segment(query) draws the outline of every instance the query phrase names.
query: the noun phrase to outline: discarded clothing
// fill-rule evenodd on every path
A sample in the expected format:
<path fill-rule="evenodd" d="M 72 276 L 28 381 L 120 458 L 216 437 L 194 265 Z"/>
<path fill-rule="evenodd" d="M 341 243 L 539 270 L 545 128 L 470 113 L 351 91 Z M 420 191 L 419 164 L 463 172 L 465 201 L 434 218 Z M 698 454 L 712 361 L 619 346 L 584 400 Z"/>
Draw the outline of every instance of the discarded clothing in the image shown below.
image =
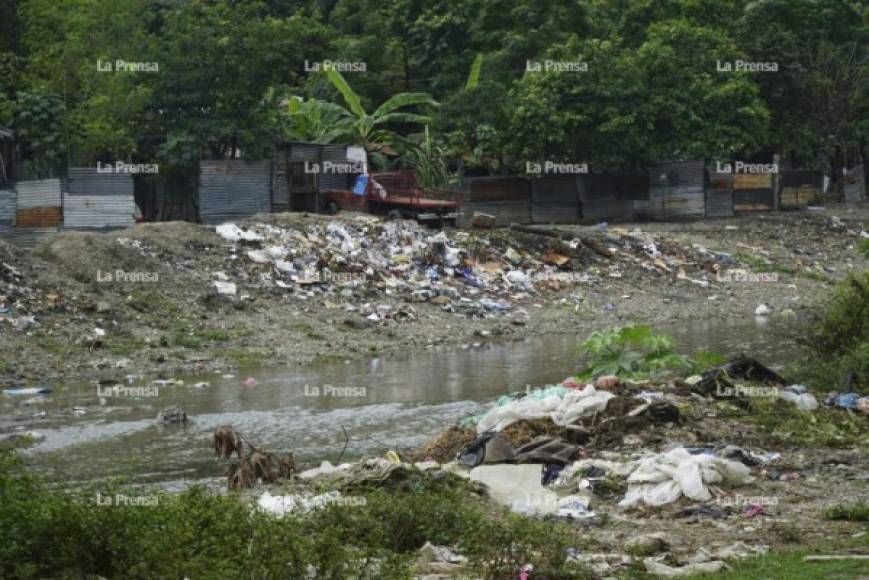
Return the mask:
<path fill-rule="evenodd" d="M 338 491 L 332 491 L 319 495 L 312 496 L 299 494 L 293 495 L 271 495 L 267 490 L 257 501 L 258 508 L 280 518 L 291 512 L 297 512 L 304 513 L 312 510 L 326 507 L 330 505 L 365 505 L 365 496 L 353 497 L 342 496 Z"/>
<path fill-rule="evenodd" d="M 8 388 L 3 390 L 4 394 L 11 396 L 32 395 L 50 394 L 52 391 L 52 389 L 44 387 L 34 387 L 30 388 Z"/>
<path fill-rule="evenodd" d="M 469 467 L 474 467 L 482 463 L 497 463 L 513 461 L 516 457 L 513 447 L 508 441 L 493 431 L 489 431 L 481 434 L 471 445 L 459 454 L 458 462 Z"/>
<path fill-rule="evenodd" d="M 492 498 L 497 502 L 510 508 L 513 512 L 528 515 L 557 514 L 559 509 L 559 496 L 554 492 L 543 487 L 541 480 L 541 465 L 529 464 L 516 465 L 512 464 L 500 464 L 498 465 L 481 465 L 470 471 L 470 479 L 485 484 L 489 490 Z"/>
<path fill-rule="evenodd" d="M 849 392 L 851 393 L 839 394 L 834 393 L 824 400 L 824 405 L 857 410 L 858 400 L 863 396 L 854 392 Z"/>
<path fill-rule="evenodd" d="M 787 381 L 779 375 L 755 359 L 743 356 L 735 358 L 720 366 L 709 370 L 703 373 L 700 380 L 695 386 L 695 391 L 704 396 L 714 396 L 723 388 L 732 388 L 734 379 L 777 385 L 786 385 Z"/>
<path fill-rule="evenodd" d="M 582 389 L 567 389 L 560 386 L 537 390 L 519 399 L 508 399 L 508 402 L 501 403 L 501 401 L 481 418 L 477 425 L 478 434 L 489 430 L 500 431 L 512 423 L 524 419 L 536 419 L 548 417 L 555 423 L 562 426 L 571 425 L 581 418 L 593 415 L 605 409 L 608 401 L 615 396 L 608 391 L 598 391 L 591 384 Z"/>
<path fill-rule="evenodd" d="M 708 501 L 713 497 L 705 484 L 712 483 L 723 483 L 733 485 L 740 485 L 754 481 L 747 466 L 740 463 L 705 454 L 693 455 L 682 446 L 668 452 L 654 455 L 641 460 L 636 468 L 627 479 L 628 491 L 625 497 L 618 505 L 626 507 L 643 503 L 650 506 L 660 506 L 674 502 L 683 496 L 699 501 Z"/>
<path fill-rule="evenodd" d="M 577 459 L 582 451 L 580 446 L 565 442 L 559 439 L 553 438 L 543 437 L 529 443 L 520 447 L 516 450 L 515 457 L 519 462 L 526 463 L 535 463 L 567 465 Z"/>

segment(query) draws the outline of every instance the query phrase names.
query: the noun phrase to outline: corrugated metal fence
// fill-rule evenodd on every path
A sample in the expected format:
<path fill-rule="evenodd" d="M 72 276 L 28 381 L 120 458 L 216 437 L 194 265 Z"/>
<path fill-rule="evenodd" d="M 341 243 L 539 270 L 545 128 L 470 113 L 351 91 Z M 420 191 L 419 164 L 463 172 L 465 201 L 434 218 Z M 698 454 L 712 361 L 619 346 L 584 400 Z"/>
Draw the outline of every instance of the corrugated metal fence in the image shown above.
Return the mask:
<path fill-rule="evenodd" d="M 61 201 L 61 179 L 44 179 L 44 180 L 19 181 L 15 187 L 17 198 L 16 221 L 17 227 L 56 227 L 62 222 Z"/>
<path fill-rule="evenodd" d="M 649 173 L 650 177 L 649 200 L 647 210 L 650 218 L 662 220 L 692 218 L 701 218 L 706 216 L 706 193 L 704 185 L 705 164 L 703 160 L 665 163 L 651 167 Z"/>
<path fill-rule="evenodd" d="M 707 175 L 708 183 L 706 191 L 706 216 L 711 218 L 732 217 L 734 214 L 734 206 L 733 183 L 732 174 L 726 173 L 717 173 L 710 167 Z"/>
<path fill-rule="evenodd" d="M 16 204 L 16 194 L 14 190 L 9 189 L 7 190 L 0 190 L 0 223 L 8 226 L 14 223 L 17 205 Z"/>
<path fill-rule="evenodd" d="M 601 174 L 583 174 L 578 176 L 581 219 L 588 221 L 611 220 L 629 220 L 634 218 L 637 204 L 645 203 L 648 198 L 648 177 L 644 174 L 622 173 L 605 173 Z"/>
<path fill-rule="evenodd" d="M 733 183 L 734 207 L 736 211 L 762 211 L 774 209 L 773 175 L 771 173 L 757 174 L 737 173 L 733 175 Z"/>
<path fill-rule="evenodd" d="M 64 195 L 64 227 L 78 229 L 111 228 L 127 227 L 135 223 L 134 178 L 130 174 L 118 173 L 99 173 L 95 168 L 69 168 L 67 186 L 67 190 Z"/>
<path fill-rule="evenodd" d="M 241 219 L 262 212 L 269 212 L 271 208 L 271 188 L 272 166 L 270 161 L 222 160 L 205 160 L 200 162 L 199 189 L 199 208 L 201 221 L 212 224 Z"/>
<path fill-rule="evenodd" d="M 464 204 L 460 209 L 459 224 L 468 225 L 474 212 L 481 212 L 495 216 L 497 225 L 508 225 L 512 223 L 529 223 L 531 219 L 530 207 L 531 201 L 531 187 L 528 179 L 514 176 L 505 176 L 501 177 L 476 177 L 468 179 Z"/>
<path fill-rule="evenodd" d="M 6 236 L 10 235 L 14 223 L 16 212 L 16 196 L 15 191 L 11 189 L 0 190 L 0 236 Z"/>
<path fill-rule="evenodd" d="M 846 171 L 844 178 L 844 197 L 846 203 L 855 203 L 866 198 L 866 189 L 864 169 L 862 163 Z"/>
<path fill-rule="evenodd" d="M 579 192 L 576 175 L 550 175 L 537 179 L 531 179 L 531 220 L 535 223 L 577 223 L 580 217 Z"/>
<path fill-rule="evenodd" d="M 822 174 L 799 170 L 783 170 L 781 174 L 780 207 L 784 209 L 791 208 L 801 208 L 816 202 L 820 195 L 823 178 Z"/>

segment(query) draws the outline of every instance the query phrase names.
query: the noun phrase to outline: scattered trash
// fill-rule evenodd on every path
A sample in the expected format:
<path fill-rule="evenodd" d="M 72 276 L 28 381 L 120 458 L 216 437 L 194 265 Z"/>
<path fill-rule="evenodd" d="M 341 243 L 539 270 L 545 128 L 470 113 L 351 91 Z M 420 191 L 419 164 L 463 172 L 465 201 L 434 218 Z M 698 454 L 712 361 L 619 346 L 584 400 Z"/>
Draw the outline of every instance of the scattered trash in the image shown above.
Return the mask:
<path fill-rule="evenodd" d="M 34 395 L 43 395 L 52 393 L 52 389 L 44 387 L 31 387 L 27 388 L 8 388 L 3 390 L 4 394 L 11 396 Z"/>
<path fill-rule="evenodd" d="M 490 229 L 494 227 L 497 219 L 494 216 L 480 212 L 474 212 L 471 219 L 471 226 L 475 228 L 484 229 Z"/>
<path fill-rule="evenodd" d="M 849 409 L 856 410 L 858 409 L 858 403 L 861 398 L 865 398 L 861 394 L 853 392 L 841 394 L 833 393 L 825 399 L 824 404 L 828 406 L 832 406 Z"/>
<path fill-rule="evenodd" d="M 177 406 L 173 406 L 161 410 L 158 414 L 156 420 L 158 423 L 169 424 L 185 424 L 188 420 L 186 413 Z"/>
<path fill-rule="evenodd" d="M 641 557 L 647 557 L 668 551 L 670 547 L 663 533 L 651 533 L 634 537 L 625 542 L 624 546 L 625 552 L 634 556 Z"/>
<path fill-rule="evenodd" d="M 480 482 L 487 486 L 492 498 L 499 503 L 510 508 L 512 512 L 528 515 L 557 514 L 559 510 L 559 495 L 544 487 L 541 482 L 542 466 L 533 464 L 500 464 L 498 465 L 481 465 L 471 470 L 470 475 L 471 480 Z"/>
<path fill-rule="evenodd" d="M 615 375 L 605 375 L 597 378 L 594 385 L 596 389 L 611 390 L 619 386 L 620 382 L 619 377 Z"/>
<path fill-rule="evenodd" d="M 494 431 L 488 431 L 483 433 L 466 449 L 461 453 L 457 459 L 459 463 L 470 467 L 474 467 L 484 462 L 489 463 L 498 463 L 512 461 L 516 459 L 516 454 L 512 446 L 509 442 Z"/>
<path fill-rule="evenodd" d="M 674 577 L 701 574 L 706 574 L 718 572 L 724 569 L 725 565 L 724 561 L 714 561 L 690 564 L 680 567 L 671 567 L 657 560 L 651 559 L 647 559 L 643 561 L 647 572 L 654 575 L 669 577 Z"/>
<path fill-rule="evenodd" d="M 553 386 L 533 391 L 520 398 L 502 397 L 491 410 L 480 419 L 477 425 L 477 431 L 481 433 L 490 430 L 499 431 L 518 420 L 549 417 L 558 425 L 571 425 L 579 418 L 592 415 L 605 409 L 608 400 L 615 396 L 609 392 L 596 390 L 591 384 L 582 389 L 569 389 L 562 386 Z"/>
<path fill-rule="evenodd" d="M 303 513 L 337 504 L 344 505 L 363 504 L 365 498 L 351 498 L 343 497 L 339 491 L 331 491 L 317 495 L 296 494 L 292 495 L 272 495 L 268 490 L 256 501 L 259 508 L 268 513 L 280 518 L 292 512 Z"/>
<path fill-rule="evenodd" d="M 233 295 L 233 296 L 237 294 L 237 288 L 235 283 L 230 282 L 214 281 L 213 283 L 218 294 L 225 295 Z"/>
<path fill-rule="evenodd" d="M 258 382 L 255 378 L 251 377 L 249 377 L 245 379 L 244 383 L 243 383 L 245 387 L 252 387 L 257 386 Z"/>
<path fill-rule="evenodd" d="M 748 468 L 741 463 L 719 458 L 708 454 L 693 454 L 683 447 L 678 447 L 668 452 L 653 455 L 641 460 L 636 468 L 627 479 L 628 492 L 619 505 L 625 507 L 643 503 L 650 506 L 659 506 L 671 503 L 683 496 L 699 501 L 709 501 L 712 497 L 706 485 L 710 483 L 718 484 L 741 485 L 753 481 Z"/>
<path fill-rule="evenodd" d="M 430 575 L 434 577 L 441 577 L 445 576 L 454 577 L 464 576 L 463 571 L 468 562 L 468 558 L 458 554 L 446 546 L 436 546 L 427 541 L 418 551 L 415 563 L 416 573 Z"/>
<path fill-rule="evenodd" d="M 754 358 L 742 356 L 732 359 L 726 363 L 708 370 L 702 374 L 699 381 L 693 382 L 694 391 L 704 396 L 720 396 L 724 393 L 735 393 L 733 380 L 742 380 L 779 386 L 783 386 L 789 384 L 786 380 Z"/>
<path fill-rule="evenodd" d="M 801 411 L 815 411 L 818 407 L 818 403 L 815 397 L 810 393 L 806 392 L 806 387 L 801 385 L 792 385 L 779 391 L 779 397 L 796 405 Z"/>
<path fill-rule="evenodd" d="M 768 305 L 761 303 L 755 310 L 755 316 L 766 316 L 772 313 L 772 309 Z"/>

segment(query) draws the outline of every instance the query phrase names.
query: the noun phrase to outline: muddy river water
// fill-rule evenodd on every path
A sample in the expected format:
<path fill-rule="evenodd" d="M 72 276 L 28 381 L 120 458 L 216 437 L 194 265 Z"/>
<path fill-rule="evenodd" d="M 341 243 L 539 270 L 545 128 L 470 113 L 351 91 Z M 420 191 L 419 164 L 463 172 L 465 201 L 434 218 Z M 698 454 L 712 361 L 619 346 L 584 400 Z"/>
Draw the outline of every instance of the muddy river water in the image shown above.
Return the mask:
<path fill-rule="evenodd" d="M 578 369 L 577 345 L 582 336 L 556 335 L 514 342 L 410 353 L 399 356 L 295 368 L 247 369 L 237 374 L 184 377 L 184 386 L 159 386 L 153 396 L 135 398 L 107 396 L 94 385 L 52 386 L 55 392 L 38 402 L 31 397 L 0 397 L 0 432 L 7 434 L 22 431 L 35 431 L 40 439 L 23 453 L 27 463 L 54 480 L 72 483 L 120 475 L 134 482 L 157 482 L 172 488 L 193 480 L 215 481 L 225 467 L 212 456 L 211 434 L 218 425 L 232 424 L 254 443 L 273 451 L 294 451 L 297 462 L 314 464 L 323 459 L 335 459 L 344 445 L 343 428 L 350 436 L 345 459 L 394 447 L 400 449 L 418 446 L 461 418 L 484 411 L 492 400 L 507 392 L 557 382 Z M 791 333 L 779 322 L 759 320 L 734 323 L 697 323 L 662 329 L 674 336 L 682 353 L 705 349 L 728 355 L 750 353 L 774 368 L 800 356 L 798 347 L 786 337 Z M 155 418 L 160 408 L 179 404 L 190 418 L 185 426 L 156 424 Z M 246 377 L 255 377 L 256 385 L 244 385 Z M 209 382 L 208 387 L 193 388 L 197 382 Z"/>

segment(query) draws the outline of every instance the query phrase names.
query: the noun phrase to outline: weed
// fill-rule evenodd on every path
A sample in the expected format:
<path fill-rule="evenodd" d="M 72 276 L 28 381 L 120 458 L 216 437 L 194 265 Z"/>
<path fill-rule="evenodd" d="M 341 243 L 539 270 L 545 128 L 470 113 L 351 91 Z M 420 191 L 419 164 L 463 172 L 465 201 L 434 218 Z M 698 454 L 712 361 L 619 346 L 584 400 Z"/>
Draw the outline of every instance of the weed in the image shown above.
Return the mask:
<path fill-rule="evenodd" d="M 791 267 L 777 264 L 767 259 L 745 252 L 737 252 L 733 257 L 738 261 L 753 271 L 758 272 L 783 274 L 801 277 L 827 284 L 831 284 L 835 282 L 831 277 L 813 270 L 801 269 Z"/>
<path fill-rule="evenodd" d="M 592 578 L 587 571 L 565 562 L 568 547 L 583 547 L 582 531 L 565 524 L 517 516 L 493 507 L 469 492 L 468 484 L 459 478 L 438 478 L 418 472 L 416 477 L 389 491 L 382 489 L 355 492 L 365 500 L 351 507 L 333 504 L 307 512 L 296 512 L 279 519 L 252 507 L 244 494 L 211 492 L 197 485 L 177 495 L 130 488 L 105 480 L 85 489 L 61 491 L 51 489 L 27 471 L 14 451 L 3 448 L 0 457 L 0 578 L 75 578 L 97 576 L 109 578 L 308 578 L 372 578 L 397 579 L 410 577 L 417 550 L 426 542 L 455 546 L 468 557 L 475 577 L 496 579 L 518 577 L 521 565 L 533 564 L 536 577 Z M 126 504 L 96 505 L 96 493 L 105 498 L 144 495 L 155 498 L 147 507 Z"/>
<path fill-rule="evenodd" d="M 617 375 L 624 378 L 639 379 L 662 375 L 674 371 L 690 372 L 698 366 L 698 362 L 690 357 L 674 353 L 675 342 L 669 335 L 654 333 L 649 325 L 631 325 L 593 332 L 581 346 L 582 353 L 590 357 L 590 361 L 577 376 L 584 381 L 599 375 Z M 705 362 L 719 359 L 708 352 L 701 355 Z"/>
<path fill-rule="evenodd" d="M 855 445 L 869 445 L 869 424 L 861 417 L 852 412 L 840 409 L 820 407 L 814 411 L 801 411 L 793 404 L 780 399 L 755 397 L 748 402 L 749 406 L 747 420 L 760 428 L 760 432 L 772 442 L 780 444 L 839 447 Z"/>
<path fill-rule="evenodd" d="M 869 504 L 861 500 L 855 503 L 847 504 L 839 504 L 831 507 L 825 510 L 824 515 L 827 519 L 834 520 L 841 520 L 861 522 L 869 522 Z"/>

